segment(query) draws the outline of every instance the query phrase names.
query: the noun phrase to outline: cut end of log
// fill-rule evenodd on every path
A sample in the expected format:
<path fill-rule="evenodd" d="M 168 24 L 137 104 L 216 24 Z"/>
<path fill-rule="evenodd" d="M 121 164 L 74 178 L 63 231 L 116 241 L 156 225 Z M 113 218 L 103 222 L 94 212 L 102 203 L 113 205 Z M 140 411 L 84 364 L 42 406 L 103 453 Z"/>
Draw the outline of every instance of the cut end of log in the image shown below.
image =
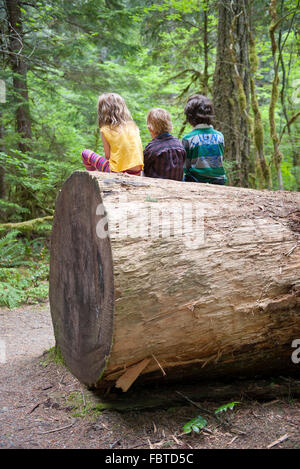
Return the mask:
<path fill-rule="evenodd" d="M 112 342 L 114 303 L 114 288 L 112 255 L 109 237 L 101 240 L 96 234 L 96 222 L 105 221 L 104 214 L 96 217 L 96 213 L 102 205 L 102 199 L 99 185 L 84 172 L 75 172 L 65 183 L 57 199 L 51 241 L 50 272 L 50 289 L 49 293 L 51 312 L 56 342 L 64 358 L 66 364 L 77 378 L 86 385 L 93 386 L 98 382 L 105 368 Z"/>

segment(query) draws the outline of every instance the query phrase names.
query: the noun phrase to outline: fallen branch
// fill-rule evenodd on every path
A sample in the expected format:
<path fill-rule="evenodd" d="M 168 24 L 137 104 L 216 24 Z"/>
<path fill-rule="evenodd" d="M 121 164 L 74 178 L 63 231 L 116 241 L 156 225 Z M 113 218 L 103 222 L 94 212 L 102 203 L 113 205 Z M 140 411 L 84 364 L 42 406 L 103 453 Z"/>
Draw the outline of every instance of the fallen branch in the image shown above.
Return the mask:
<path fill-rule="evenodd" d="M 281 443 L 289 438 L 289 436 L 290 435 L 286 434 L 284 435 L 267 446 L 267 449 L 269 449 Z"/>
<path fill-rule="evenodd" d="M 34 412 L 34 410 L 40 406 L 41 402 L 37 403 L 28 413 L 28 415 L 29 415 Z"/>
<path fill-rule="evenodd" d="M 44 432 L 37 433 L 40 434 L 45 434 L 61 431 L 71 427 L 75 424 L 75 420 L 72 424 L 62 427 L 48 431 Z"/>
<path fill-rule="evenodd" d="M 193 405 L 203 412 L 213 416 L 216 418 L 216 416 L 214 412 L 204 408 L 199 405 L 195 402 L 190 399 L 190 398 L 178 391 L 176 391 L 177 394 L 181 396 Z"/>

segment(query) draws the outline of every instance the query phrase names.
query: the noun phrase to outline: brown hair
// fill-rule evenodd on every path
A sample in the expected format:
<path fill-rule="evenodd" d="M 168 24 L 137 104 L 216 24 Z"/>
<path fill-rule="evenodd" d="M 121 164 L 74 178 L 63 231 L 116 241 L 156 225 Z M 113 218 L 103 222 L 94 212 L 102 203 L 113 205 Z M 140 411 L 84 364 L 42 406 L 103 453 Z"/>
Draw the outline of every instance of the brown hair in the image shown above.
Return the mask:
<path fill-rule="evenodd" d="M 125 101 L 119 94 L 115 93 L 104 93 L 99 96 L 98 103 L 98 120 L 99 128 L 104 127 L 102 126 L 107 125 L 113 128 L 120 126 L 128 122 L 133 122 L 130 112 L 127 107 Z"/>
<path fill-rule="evenodd" d="M 166 132 L 171 132 L 173 127 L 172 125 L 171 118 L 169 112 L 161 108 L 153 108 L 148 112 L 147 119 L 147 124 L 150 129 L 157 135 L 159 135 Z"/>
<path fill-rule="evenodd" d="M 187 120 L 191 125 L 195 126 L 199 124 L 204 124 L 211 125 L 214 116 L 213 113 L 213 105 L 211 100 L 205 96 L 197 94 L 189 97 L 185 106 L 184 111 Z"/>

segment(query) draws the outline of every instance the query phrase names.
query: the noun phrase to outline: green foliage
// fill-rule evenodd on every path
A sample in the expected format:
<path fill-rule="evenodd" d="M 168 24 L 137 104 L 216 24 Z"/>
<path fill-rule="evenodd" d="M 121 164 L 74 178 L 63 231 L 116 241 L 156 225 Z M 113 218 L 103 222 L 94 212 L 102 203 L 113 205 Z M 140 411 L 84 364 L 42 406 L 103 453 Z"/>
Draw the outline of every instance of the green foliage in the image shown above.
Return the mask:
<path fill-rule="evenodd" d="M 19 231 L 12 231 L 8 233 L 0 239 L 0 268 L 14 267 L 27 264 L 30 262 L 24 260 L 26 253 L 26 248 L 25 244 L 18 242 L 17 237 Z"/>
<path fill-rule="evenodd" d="M 201 91 L 211 93 L 216 54 L 218 16 L 216 3 L 205 0 L 156 0 L 151 1 L 117 0 L 110 2 L 103 0 L 75 1 L 55 0 L 42 0 L 34 3 L 21 3 L 22 21 L 26 39 L 22 52 L 28 69 L 27 80 L 33 137 L 30 145 L 32 150 L 25 155 L 18 152 L 18 136 L 15 130 L 15 114 L 17 106 L 12 74 L 9 68 L 8 31 L 5 10 L 0 10 L 0 20 L 3 24 L 2 49 L 4 69 L 0 74 L 7 86 L 7 102 L 0 105 L 4 130 L 4 144 L 8 150 L 0 157 L 0 165 L 5 168 L 6 196 L 0 203 L 0 216 L 7 221 L 20 221 L 50 214 L 53 209 L 57 192 L 68 175 L 76 169 L 83 169 L 80 154 L 83 148 L 90 148 L 101 153 L 103 150 L 97 127 L 96 104 L 98 95 L 105 91 L 114 91 L 123 95 L 140 129 L 143 146 L 151 139 L 146 126 L 146 114 L 151 107 L 165 107 L 171 112 L 175 135 L 179 134 L 184 120 L 183 106 L 188 94 Z M 275 112 L 276 125 L 281 138 L 282 168 L 284 187 L 289 190 L 299 190 L 299 166 L 297 133 L 298 121 L 284 130 L 287 120 L 296 113 L 300 76 L 297 55 L 297 39 L 296 22 L 289 13 L 296 10 L 297 0 L 289 0 L 278 5 L 278 15 L 284 18 L 276 32 L 282 53 L 282 61 L 279 65 L 280 95 Z M 266 160 L 272 166 L 272 146 L 268 118 L 273 72 L 271 48 L 268 32 L 270 17 L 260 14 L 261 8 L 268 12 L 268 1 L 253 0 L 252 21 L 254 27 L 258 61 L 256 65 L 255 84 L 262 119 Z M 277 175 L 272 171 L 273 185 L 277 189 Z M 207 56 L 205 60 L 205 33 L 207 37 Z M 228 163 L 228 172 L 236 169 Z M 204 27 L 205 17 L 207 21 L 207 32 Z M 254 153 L 254 141 L 250 152 Z"/>
<path fill-rule="evenodd" d="M 221 406 L 215 410 L 215 414 L 217 414 L 223 412 L 227 412 L 228 409 L 233 410 L 233 409 L 237 403 L 238 404 L 241 402 L 235 401 L 234 402 L 228 403 L 224 405 Z"/>
<path fill-rule="evenodd" d="M 74 391 L 70 393 L 68 397 L 68 403 L 72 406 L 73 410 L 73 417 L 79 417 L 84 418 L 87 414 L 93 419 L 97 419 L 101 414 L 104 407 L 101 403 L 94 403 L 86 398 L 83 392 Z"/>
<path fill-rule="evenodd" d="M 207 422 L 204 418 L 199 415 L 186 423 L 183 427 L 184 434 L 185 433 L 191 433 L 192 431 L 199 434 L 201 430 L 202 429 L 207 426 Z"/>
<path fill-rule="evenodd" d="M 9 202 L 3 199 L 0 208 L 3 220 L 15 222 L 46 215 L 53 214 L 55 200 L 57 193 L 65 179 L 75 170 L 80 166 L 73 165 L 71 160 L 61 161 L 47 161 L 40 157 L 34 157 L 16 150 L 10 154 L 0 153 L 0 165 L 5 168 L 6 176 L 6 183 L 9 187 L 9 194 L 10 198 Z"/>
<path fill-rule="evenodd" d="M 43 360 L 41 360 L 40 365 L 44 366 L 42 367 L 47 367 L 50 363 L 55 362 L 53 363 L 58 364 L 65 365 L 65 363 L 60 350 L 59 347 L 55 346 L 48 350 L 43 353 Z"/>
<path fill-rule="evenodd" d="M 12 231 L 0 239 L 0 306 L 5 306 L 13 308 L 23 303 L 37 303 L 44 300 L 48 297 L 48 280 L 49 272 L 47 247 L 43 239 L 36 239 L 32 241 L 18 238 L 18 232 Z"/>
<path fill-rule="evenodd" d="M 193 432 L 199 434 L 201 430 L 207 426 L 207 422 L 202 416 L 198 415 L 198 416 L 192 419 L 186 423 L 183 427 L 183 431 L 187 434 Z M 240 403 L 241 402 L 236 401 L 232 401 L 234 402 L 227 403 L 219 407 L 215 410 L 215 415 L 217 415 L 223 412 L 227 412 L 228 409 L 233 410 L 236 405 Z"/>
<path fill-rule="evenodd" d="M 28 152 L 21 152 L 19 146 L 20 136 L 16 130 L 16 114 L 21 102 L 15 87 L 16 73 L 12 71 L 10 41 L 11 35 L 6 9 L 0 9 L 0 53 L 3 67 L 0 72 L 0 78 L 6 83 L 6 103 L 0 103 L 0 193 L 3 193 L 2 169 L 5 171 L 5 196 L 0 199 L 0 223 L 19 222 L 53 215 L 55 200 L 63 183 L 74 170 L 83 170 L 80 154 L 84 148 L 90 148 L 102 154 L 103 150 L 98 128 L 96 107 L 98 95 L 107 91 L 115 91 L 123 96 L 140 130 L 143 146 L 147 144 L 151 138 L 146 125 L 146 113 L 153 107 L 164 107 L 170 111 L 176 136 L 189 130 L 184 124 L 183 108 L 188 94 L 203 92 L 211 96 L 216 59 L 218 16 L 217 2 L 205 0 L 69 0 L 40 0 L 36 2 L 19 2 L 24 40 L 20 47 L 20 56 L 27 68 L 26 80 L 32 137 L 27 139 Z M 277 1 L 277 15 L 281 20 L 276 30 L 279 84 L 277 102 L 273 112 L 282 155 L 281 169 L 284 188 L 288 190 L 300 190 L 299 119 L 295 118 L 299 101 L 299 35 L 297 29 L 297 0 Z M 271 20 L 268 14 L 269 0 L 252 0 L 251 21 L 256 48 L 252 71 L 261 119 L 260 135 L 263 140 L 266 160 L 271 176 L 273 189 L 278 189 L 277 175 L 272 157 L 273 149 L 269 121 L 269 111 L 274 73 L 269 31 Z M 35 301 L 46 296 L 47 275 L 46 271 L 33 281 L 37 258 L 33 248 L 31 258 L 24 250 L 35 233 L 21 239 L 13 236 L 4 243 L 14 265 L 1 266 L 0 302 L 11 306 L 23 301 Z M 225 170 L 233 175 L 240 173 L 236 163 L 224 160 Z M 250 186 L 260 188 L 259 175 L 252 171 Z M 255 155 L 254 139 L 251 135 L 251 155 Z"/>

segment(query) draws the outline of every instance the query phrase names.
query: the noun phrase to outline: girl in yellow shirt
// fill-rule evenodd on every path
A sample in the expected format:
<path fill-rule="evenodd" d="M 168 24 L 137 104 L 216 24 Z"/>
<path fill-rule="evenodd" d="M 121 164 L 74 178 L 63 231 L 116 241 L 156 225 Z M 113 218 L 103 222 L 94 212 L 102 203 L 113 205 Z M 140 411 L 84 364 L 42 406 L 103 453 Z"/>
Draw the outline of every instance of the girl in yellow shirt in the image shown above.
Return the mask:
<path fill-rule="evenodd" d="M 98 121 L 101 137 L 103 144 L 105 157 L 101 156 L 89 149 L 85 149 L 81 154 L 84 166 L 88 171 L 117 172 L 125 172 L 129 174 L 140 175 L 143 168 L 143 150 L 139 130 L 132 118 L 124 100 L 121 96 L 115 93 L 104 93 L 99 97 L 98 104 Z"/>

